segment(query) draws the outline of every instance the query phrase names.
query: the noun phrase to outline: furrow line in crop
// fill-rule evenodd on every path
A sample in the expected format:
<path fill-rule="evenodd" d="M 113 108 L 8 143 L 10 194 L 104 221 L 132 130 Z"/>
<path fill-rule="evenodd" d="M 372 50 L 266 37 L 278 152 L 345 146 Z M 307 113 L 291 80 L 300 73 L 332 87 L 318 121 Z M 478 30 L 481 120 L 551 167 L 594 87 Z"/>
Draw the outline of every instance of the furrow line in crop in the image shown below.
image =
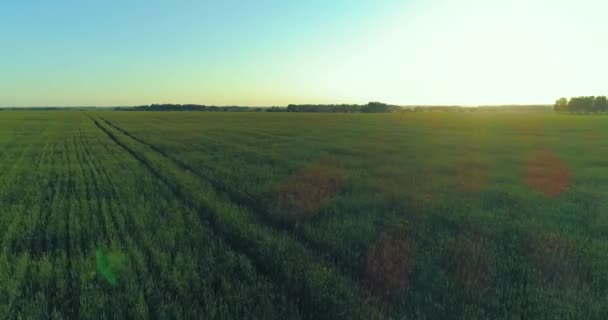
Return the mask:
<path fill-rule="evenodd" d="M 119 190 L 115 175 L 111 175 L 104 165 L 111 155 L 123 149 L 108 149 L 102 154 L 93 154 L 91 142 L 82 134 L 81 138 L 82 152 L 82 158 L 87 164 L 89 176 L 96 194 L 101 195 L 102 186 L 104 196 L 103 205 L 99 205 L 101 211 L 97 214 L 103 215 L 111 220 L 109 226 L 114 226 L 110 233 L 119 236 L 119 246 L 125 253 L 131 263 L 132 281 L 144 294 L 146 301 L 155 301 L 153 297 L 158 296 L 158 289 L 150 286 L 150 280 L 155 275 L 164 275 L 163 271 L 154 262 L 150 247 L 141 239 L 139 230 L 128 225 L 132 219 L 128 209 L 116 204 L 122 203 L 124 191 Z M 153 302 L 149 315 L 153 320 L 157 315 L 156 306 Z M 98 249 L 116 249 L 111 240 L 108 244 L 95 248 Z M 96 142 L 106 145 L 107 136 L 102 132 L 96 131 L 105 138 Z M 97 203 L 101 203 L 97 198 Z"/>
<path fill-rule="evenodd" d="M 338 256 L 330 254 L 334 249 L 318 242 L 309 240 L 306 236 L 296 229 L 294 224 L 284 220 L 273 218 L 264 205 L 253 196 L 243 191 L 230 187 L 217 178 L 212 174 L 213 168 L 199 162 L 195 168 L 181 160 L 169 154 L 160 148 L 139 138 L 125 130 L 115 125 L 103 117 L 99 116 L 102 121 L 131 139 L 148 147 L 174 163 L 183 170 L 187 171 L 192 174 L 212 185 L 214 189 L 224 196 L 231 202 L 247 208 L 252 213 L 259 222 L 270 226 L 279 232 L 288 232 L 289 236 L 309 247 L 315 254 L 340 268 L 342 272 L 347 274 L 354 279 L 356 279 L 358 270 L 357 266 L 349 266 L 349 264 Z"/>
<path fill-rule="evenodd" d="M 130 227 L 126 237 L 127 243 L 124 245 L 128 252 L 129 257 L 133 263 L 136 281 L 146 294 L 146 299 L 150 301 L 154 289 L 147 286 L 146 278 L 151 278 L 153 274 L 162 274 L 157 265 L 153 260 L 152 250 L 143 239 L 141 231 L 136 227 Z M 106 158 L 91 157 L 90 161 L 96 169 L 94 174 L 96 181 L 110 186 L 109 193 L 112 199 L 119 201 L 122 192 L 117 187 L 110 173 L 103 165 L 101 159 L 108 159 Z M 126 220 L 131 226 L 135 226 L 132 215 L 127 214 Z M 132 248 L 137 248 L 140 254 L 142 259 L 140 259 L 140 255 L 136 254 Z M 116 150 L 107 149 L 113 154 Z"/>
<path fill-rule="evenodd" d="M 249 257 L 258 271 L 269 276 L 280 286 L 285 286 L 292 296 L 302 297 L 297 302 L 300 310 L 308 313 L 313 318 L 321 319 L 360 318 L 368 319 L 382 317 L 383 313 L 364 290 L 350 277 L 343 275 L 333 266 L 313 253 L 303 244 L 295 240 L 285 232 L 280 232 L 264 224 L 260 224 L 244 207 L 229 201 L 209 184 L 192 173 L 176 164 L 149 147 L 135 141 L 119 131 L 92 118 L 95 125 L 135 158 L 157 178 L 169 186 L 180 199 L 198 209 L 200 213 L 206 215 L 217 233 L 223 237 L 231 247 Z M 176 183 L 171 180 L 180 181 Z"/>
<path fill-rule="evenodd" d="M 115 187 L 100 161 L 99 157 L 92 155 L 88 142 L 84 142 L 82 132 L 80 137 L 82 148 L 82 160 L 86 163 L 88 180 L 92 183 L 92 187 L 95 195 L 102 195 L 100 183 L 105 183 L 111 186 L 110 195 L 114 199 L 118 200 L 117 197 L 120 193 L 115 190 Z M 142 278 L 150 275 L 147 271 L 141 270 L 141 266 L 137 263 L 133 263 L 136 283 L 142 288 L 146 287 Z M 131 244 L 136 244 L 132 239 L 128 239 L 128 242 L 122 242 L 121 245 L 124 245 L 127 249 L 129 257 L 132 261 L 137 261 L 137 259 L 131 248 L 132 248 Z M 96 216 L 100 217 L 103 213 L 99 199 L 95 199 L 97 206 L 97 212 Z M 103 247 L 96 247 L 95 249 L 104 248 Z M 97 246 L 101 245 L 98 241 Z M 89 212 L 93 214 L 94 210 Z M 106 235 L 108 234 L 106 229 Z"/>
<path fill-rule="evenodd" d="M 158 171 L 153 166 L 148 160 L 141 156 L 131 148 L 119 140 L 111 131 L 104 127 L 95 119 L 91 118 L 94 124 L 111 139 L 115 143 L 122 148 L 150 172 L 150 174 L 160 181 L 170 189 L 171 193 L 179 199 L 186 205 L 198 211 L 207 211 L 205 208 L 191 200 L 185 193 L 183 190 L 166 178 Z M 269 279 L 274 280 L 271 276 L 270 272 L 267 268 L 260 264 L 245 252 L 238 249 L 240 245 L 236 245 L 229 238 L 223 237 L 229 247 L 236 252 L 240 252 L 250 260 L 258 273 L 265 276 Z M 211 219 L 211 224 L 218 235 L 223 235 L 219 228 L 214 224 L 213 217 L 206 213 L 207 218 Z M 280 287 L 282 287 L 281 283 L 275 283 Z"/>
<path fill-rule="evenodd" d="M 53 155 L 55 148 L 55 143 L 47 142 L 42 152 L 43 156 L 41 162 L 43 165 L 38 166 L 35 171 L 37 174 L 40 181 L 37 185 L 37 190 L 40 194 L 38 202 L 40 204 L 48 203 L 45 201 L 54 197 L 55 189 L 48 190 L 48 186 L 50 185 L 51 177 L 49 176 L 50 168 L 54 163 L 55 158 Z M 47 247 L 45 234 L 45 230 L 50 214 L 50 208 L 43 205 L 38 208 L 38 219 L 33 222 L 35 225 L 32 239 L 31 252 L 35 257 L 47 252 Z"/>
<path fill-rule="evenodd" d="M 79 166 L 81 170 L 81 175 L 83 182 L 85 195 L 79 199 L 81 204 L 80 204 L 83 212 L 82 217 L 82 222 L 83 226 L 82 230 L 83 234 L 81 235 L 84 243 L 81 244 L 81 250 L 86 253 L 91 252 L 95 249 L 98 226 L 94 222 L 92 209 L 91 202 L 95 200 L 99 195 L 95 190 L 95 182 L 91 174 L 91 164 L 87 158 L 87 150 L 84 142 L 83 141 L 83 133 L 81 127 L 78 130 L 78 138 L 76 142 L 79 145 L 77 155 Z"/>
<path fill-rule="evenodd" d="M 37 193 L 34 189 L 36 185 L 30 185 L 24 178 L 31 175 L 30 168 L 40 169 L 40 165 L 44 161 L 49 144 L 49 138 L 39 141 L 41 144 L 45 143 L 37 153 L 31 167 L 21 167 L 15 173 L 14 177 L 17 181 L 12 186 L 13 190 L 9 196 L 3 198 L 3 202 L 7 211 L 3 216 L 3 226 L 2 224 L 3 235 L 1 239 L 3 251 L 5 248 L 13 255 L 17 255 L 29 251 L 35 247 L 35 235 L 37 231 L 37 226 L 41 213 L 41 208 L 36 206 L 36 201 Z"/>
<path fill-rule="evenodd" d="M 159 251 L 163 244 L 157 242 L 153 235 L 157 227 L 162 229 L 163 225 L 145 223 L 147 219 L 143 219 L 134 212 L 127 214 L 125 220 L 129 225 L 128 229 L 135 240 L 133 247 L 138 247 L 142 252 L 141 256 L 145 266 L 152 271 L 146 275 L 150 279 L 153 275 L 156 279 L 155 282 L 161 285 L 153 289 L 143 285 L 139 286 L 146 292 L 147 300 L 151 302 L 150 316 L 163 311 L 156 310 L 154 301 L 158 300 L 160 290 L 166 294 L 178 296 L 181 288 L 175 286 L 172 270 L 168 269 L 166 258 L 170 259 L 174 252 L 166 251 Z M 182 219 L 192 221 L 192 216 L 184 211 L 191 211 L 196 213 L 195 219 L 201 219 L 200 215 L 195 208 L 176 195 L 169 185 L 148 172 L 145 167 L 141 167 L 148 175 L 139 175 L 139 177 L 149 176 L 159 188 L 160 195 L 168 205 L 176 204 L 188 210 L 177 210 L 183 215 Z M 103 130 L 97 131 L 105 137 L 104 142 L 112 143 L 113 149 L 104 148 L 109 151 L 102 155 L 108 157 L 111 152 L 132 157 L 134 161 L 128 165 L 142 164 L 118 144 L 109 139 Z M 180 219 L 175 216 L 166 216 L 170 213 L 161 210 L 152 212 L 156 215 L 148 218 L 155 220 L 161 216 L 165 219 Z M 203 246 L 197 246 L 194 250 L 194 258 L 197 260 L 209 252 Z M 216 237 L 213 243 L 218 243 L 222 247 L 236 253 L 221 237 Z M 117 175 L 110 177 L 103 167 L 99 169 L 104 171 L 104 177 L 112 186 L 111 179 L 116 183 Z M 276 287 L 268 277 L 260 276 L 259 280 Z M 210 233 L 214 233 L 209 224 L 202 222 L 201 226 L 207 229 Z M 96 157 L 95 161 L 106 163 L 109 158 Z M 180 228 L 188 228 L 187 222 Z M 241 253 L 239 255 L 246 259 L 247 257 Z M 275 292 L 281 287 L 271 290 Z M 126 162 L 123 156 L 122 162 Z M 219 249 L 223 253 L 227 251 Z M 200 276 L 205 277 L 203 272 Z M 180 201 L 175 202 L 176 198 Z"/>
<path fill-rule="evenodd" d="M 73 200 L 77 193 L 74 170 L 73 171 L 74 163 L 74 154 L 77 150 L 72 150 L 74 139 L 66 139 L 64 142 L 64 172 L 67 182 L 67 192 L 62 200 L 64 204 L 63 212 L 65 229 L 64 245 L 67 257 L 65 274 L 67 285 L 68 298 L 64 301 L 67 314 L 71 317 L 77 318 L 79 314 L 79 305 L 74 297 L 79 296 L 79 292 L 76 291 L 79 286 L 73 284 L 79 279 L 73 277 L 74 271 L 73 260 L 78 256 L 73 247 L 73 219 L 74 219 L 72 210 Z"/>

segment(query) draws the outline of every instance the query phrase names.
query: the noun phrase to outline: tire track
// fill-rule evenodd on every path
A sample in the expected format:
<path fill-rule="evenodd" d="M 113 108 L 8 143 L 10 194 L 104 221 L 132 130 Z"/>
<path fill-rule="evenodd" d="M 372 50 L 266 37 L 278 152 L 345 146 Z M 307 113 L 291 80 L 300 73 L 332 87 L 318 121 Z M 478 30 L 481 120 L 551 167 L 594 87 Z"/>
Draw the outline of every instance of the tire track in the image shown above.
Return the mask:
<path fill-rule="evenodd" d="M 147 278 L 155 278 L 159 286 L 165 291 L 172 292 L 175 296 L 179 293 L 172 283 L 169 270 L 165 270 L 162 266 L 162 262 L 155 259 L 155 249 L 158 245 L 145 236 L 144 227 L 131 215 L 126 215 L 125 222 L 132 227 L 129 228 L 133 234 L 134 243 L 133 247 L 137 247 L 143 253 L 144 263 L 147 269 L 152 270 L 151 272 L 144 271 L 144 274 L 148 274 Z M 153 289 L 146 286 L 140 285 L 146 294 L 146 300 L 151 301 L 157 300 L 157 296 L 153 294 Z M 108 173 L 99 162 L 99 159 L 95 159 L 97 165 L 103 173 L 103 177 L 110 185 L 114 186 Z M 161 181 L 159 185 L 165 188 L 171 187 Z M 169 204 L 171 197 L 165 198 L 163 193 L 163 197 Z M 223 247 L 230 248 L 226 244 L 220 241 Z M 111 153 L 115 153 L 115 150 L 106 149 Z M 151 310 L 151 316 L 158 312 Z M 208 224 L 203 224 L 203 228 L 208 228 Z M 112 191 L 115 194 L 117 191 L 114 187 Z M 185 206 L 186 209 L 192 210 L 193 208 Z M 158 178 L 151 175 L 153 180 Z M 262 278 L 259 280 L 267 281 L 267 279 Z M 195 257 L 198 261 L 200 255 Z M 132 256 L 133 262 L 136 258 Z M 137 267 L 137 263 L 133 264 Z M 140 270 L 136 272 L 142 273 Z"/>
<path fill-rule="evenodd" d="M 142 157 L 126 145 L 119 141 L 117 137 L 111 132 L 99 124 L 95 119 L 91 118 L 97 127 L 109 136 L 112 141 L 113 141 L 122 148 L 134 158 L 150 172 L 150 174 L 167 186 L 172 194 L 189 207 L 198 211 L 206 211 L 206 208 L 201 208 L 201 206 L 195 203 L 182 191 L 157 171 L 146 159 Z M 255 266 L 259 273 L 266 276 L 270 275 L 270 270 L 261 266 Z M 212 218 L 211 225 L 216 225 Z M 220 229 L 216 226 L 218 234 Z M 205 215 L 209 216 L 211 215 L 207 214 Z"/>
<path fill-rule="evenodd" d="M 184 162 L 169 154 L 160 148 L 137 137 L 125 130 L 115 125 L 103 117 L 99 116 L 99 118 L 111 127 L 137 142 L 142 144 L 148 147 L 174 163 L 183 170 L 185 170 L 212 185 L 214 189 L 218 191 L 226 197 L 230 202 L 235 203 L 246 208 L 254 214 L 258 222 L 268 225 L 277 231 L 282 232 L 287 231 L 292 238 L 304 244 L 309 248 L 314 251 L 316 255 L 330 262 L 339 267 L 342 272 L 349 274 L 350 277 L 356 280 L 359 270 L 358 266 L 351 266 L 338 256 L 331 255 L 334 249 L 315 241 L 310 240 L 294 227 L 294 225 L 285 220 L 273 218 L 264 205 L 258 201 L 251 194 L 230 187 L 211 174 L 213 168 L 200 162 L 196 165 L 208 173 L 203 173 L 198 169 Z"/>
<path fill-rule="evenodd" d="M 344 276 L 330 263 L 310 250 L 285 232 L 277 232 L 267 225 L 260 224 L 257 218 L 247 213 L 247 209 L 226 199 L 225 195 L 219 194 L 212 189 L 212 185 L 199 187 L 210 188 L 199 200 L 200 195 L 190 195 L 184 191 L 184 186 L 174 183 L 163 175 L 147 158 L 139 154 L 119 138 L 114 132 L 99 123 L 96 119 L 89 116 L 95 125 L 145 167 L 151 174 L 169 187 L 174 195 L 206 217 L 211 225 L 218 235 L 225 239 L 229 246 L 248 257 L 257 272 L 273 280 L 277 286 L 287 289 L 291 296 L 299 297 L 295 301 L 303 314 L 308 314 L 314 318 L 328 319 L 341 318 L 367 318 L 380 317 L 384 312 L 376 306 L 371 297 L 366 294 L 352 278 Z M 154 149 L 149 148 L 163 159 L 169 160 L 168 165 L 176 168 L 173 174 L 182 175 L 188 182 L 187 176 L 198 177 L 188 170 L 171 161 Z M 292 262 L 277 258 L 284 254 L 290 254 Z M 320 276 L 319 272 L 323 275 L 325 281 L 317 282 L 312 281 Z M 337 296 L 342 300 L 336 305 Z M 327 292 L 323 297 L 318 292 Z M 203 182 L 191 180 L 194 184 Z M 251 241 L 257 244 L 252 246 Z"/>
<path fill-rule="evenodd" d="M 79 303 L 73 298 L 80 295 L 76 288 L 80 286 L 75 286 L 74 282 L 77 280 L 74 276 L 74 267 L 72 263 L 73 258 L 76 258 L 76 252 L 72 249 L 73 240 L 72 235 L 73 231 L 72 220 L 72 214 L 73 196 L 77 194 L 73 173 L 73 162 L 74 150 L 71 150 L 73 139 L 68 139 L 72 141 L 65 141 L 63 146 L 64 154 L 64 169 L 68 170 L 63 172 L 66 176 L 66 189 L 68 197 L 62 199 L 64 218 L 65 233 L 64 238 L 64 247 L 66 251 L 66 268 L 65 272 L 67 285 L 67 291 L 69 294 L 64 306 L 67 310 L 66 311 L 69 316 L 75 318 L 79 317 Z"/>
<path fill-rule="evenodd" d="M 49 207 L 38 208 L 38 218 L 35 222 L 31 247 L 31 251 L 34 256 L 38 257 L 47 252 L 48 248 L 45 239 L 45 229 L 48 223 L 49 216 L 51 213 Z M 55 190 L 49 187 L 52 181 L 49 177 L 48 173 L 50 169 L 41 170 L 40 166 L 39 164 L 36 171 L 39 175 L 39 177 L 43 182 L 38 185 L 41 197 L 40 203 L 49 203 L 51 199 L 55 197 Z M 53 153 L 55 152 L 55 144 L 53 143 L 47 142 L 43 151 L 44 155 L 41 162 L 51 167 L 54 163 Z M 42 170 L 46 174 L 39 174 Z M 50 188 L 50 194 L 46 192 Z"/>
<path fill-rule="evenodd" d="M 92 155 L 88 143 L 83 142 L 83 136 L 81 131 L 80 139 L 82 154 L 82 160 L 86 165 L 88 173 L 87 174 L 91 179 L 87 179 L 92 183 L 95 194 L 101 194 L 99 183 L 101 181 L 106 181 L 108 185 L 112 186 L 111 193 L 112 198 L 115 198 L 118 194 L 114 187 L 107 172 L 101 166 L 99 159 Z M 139 287 L 143 289 L 145 288 L 143 277 L 147 276 L 148 272 L 147 271 L 143 271 L 139 268 L 139 264 L 133 263 L 136 281 Z M 135 243 L 129 236 L 129 239 L 120 240 L 122 245 L 123 244 L 129 249 L 133 244 L 133 247 L 139 247 L 134 245 Z M 101 203 L 98 199 L 97 202 L 98 222 L 100 215 L 103 215 Z M 131 250 L 128 250 L 129 254 L 129 258 L 133 261 L 137 261 Z M 103 223 L 105 229 L 105 233 L 108 234 L 107 226 Z M 98 242 L 96 246 L 100 246 Z"/>

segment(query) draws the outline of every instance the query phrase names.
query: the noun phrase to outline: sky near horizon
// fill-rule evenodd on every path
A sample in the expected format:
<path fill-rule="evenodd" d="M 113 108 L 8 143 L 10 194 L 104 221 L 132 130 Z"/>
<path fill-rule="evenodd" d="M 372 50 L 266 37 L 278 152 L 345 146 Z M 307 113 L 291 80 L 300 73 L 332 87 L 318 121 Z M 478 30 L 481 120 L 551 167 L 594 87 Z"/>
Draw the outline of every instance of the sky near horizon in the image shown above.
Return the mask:
<path fill-rule="evenodd" d="M 121 106 L 157 103 L 188 103 L 226 105 L 285 105 L 289 103 L 365 103 L 373 100 L 396 104 L 500 104 L 551 103 L 560 96 L 608 95 L 608 2 L 603 0 L 429 0 L 318 0 L 296 1 L 274 0 L 247 1 L 143 0 L 58 0 L 52 1 L 8 0 L 0 2 L 0 106 Z"/>

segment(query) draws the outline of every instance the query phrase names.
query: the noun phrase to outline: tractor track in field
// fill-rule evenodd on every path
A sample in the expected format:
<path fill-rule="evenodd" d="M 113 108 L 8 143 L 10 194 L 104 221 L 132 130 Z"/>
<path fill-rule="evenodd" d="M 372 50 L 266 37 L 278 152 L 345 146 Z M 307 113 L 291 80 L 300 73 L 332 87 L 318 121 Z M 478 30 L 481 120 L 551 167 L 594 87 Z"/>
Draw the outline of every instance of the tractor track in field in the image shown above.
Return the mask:
<path fill-rule="evenodd" d="M 167 287 L 169 282 L 165 275 L 165 271 L 158 262 L 154 260 L 153 249 L 146 242 L 139 227 L 137 226 L 133 216 L 124 210 L 113 210 L 111 206 L 108 206 L 116 230 L 122 245 L 128 248 L 133 247 L 137 248 L 142 254 L 141 265 L 138 263 L 133 263 L 134 269 L 135 280 L 141 288 L 145 288 L 146 299 L 153 300 L 152 295 L 149 294 L 150 288 L 148 288 L 144 279 L 153 275 L 160 275 L 158 281 Z M 87 143 L 81 142 L 83 146 L 83 150 L 90 164 L 91 176 L 95 182 L 95 186 L 96 190 L 100 190 L 98 186 L 98 180 L 106 183 L 111 186 L 110 194 L 113 198 L 118 199 L 119 193 L 108 171 L 104 169 L 99 159 L 93 156 Z M 126 250 L 131 261 L 139 261 L 132 250 Z M 122 212 L 122 214 L 117 213 Z"/>
<path fill-rule="evenodd" d="M 86 184 L 87 188 L 93 188 L 94 194 L 101 194 L 99 186 L 99 180 L 105 179 L 112 185 L 107 173 L 100 165 L 98 158 L 92 155 L 88 144 L 83 141 L 83 134 L 81 130 L 79 130 L 79 139 L 81 147 L 80 151 L 82 152 L 81 157 L 89 174 L 85 174 L 83 169 L 83 176 L 89 176 L 91 181 L 92 187 L 90 187 L 88 183 Z M 138 264 L 134 264 L 135 281 L 143 288 L 145 283 L 142 279 L 142 271 L 139 269 Z M 101 206 L 101 201 L 95 201 L 98 212 L 95 216 L 97 216 L 97 222 L 99 226 L 103 225 L 104 228 L 106 228 L 105 223 L 101 222 L 102 218 L 101 215 L 103 214 Z M 130 259 L 135 260 L 131 251 L 128 252 Z M 124 240 L 119 240 L 125 245 L 129 244 Z M 115 195 L 116 191 L 112 187 L 112 194 Z M 107 229 L 102 229 L 108 235 Z M 88 200 L 87 205 L 91 207 Z M 118 239 L 122 239 L 121 234 Z M 92 213 L 92 209 L 88 212 Z M 95 244 L 99 246 L 99 243 Z"/>
<path fill-rule="evenodd" d="M 72 262 L 72 257 L 78 255 L 78 249 L 72 247 L 74 240 L 72 233 L 74 233 L 74 227 L 72 223 L 72 211 L 73 201 L 67 201 L 65 211 L 64 209 L 66 230 L 65 244 L 67 259 L 67 291 L 76 293 L 69 297 L 66 302 L 71 316 L 80 316 L 80 305 L 74 298 L 80 296 L 80 287 L 77 285 L 78 279 L 74 274 L 74 266 Z M 72 150 L 72 152 L 66 152 L 66 159 L 68 171 L 68 182 L 69 180 L 68 186 L 73 189 L 69 190 L 71 194 L 75 194 L 76 182 L 72 173 L 72 168 L 78 164 L 78 158 L 74 159 L 74 154 L 78 150 Z M 66 140 L 66 146 L 65 150 L 68 151 L 70 144 Z M 76 148 L 73 138 L 71 147 Z M 76 160 L 77 163 L 74 163 L 70 160 Z"/>
<path fill-rule="evenodd" d="M 237 241 L 233 241 L 231 237 L 224 234 L 218 226 L 213 214 L 209 213 L 211 209 L 205 207 L 205 205 L 198 204 L 160 173 L 144 158 L 125 144 L 120 141 L 115 135 L 106 128 L 99 124 L 97 120 L 87 115 L 99 129 L 103 132 L 115 143 L 127 152 L 131 156 L 147 169 L 149 173 L 167 187 L 173 195 L 186 206 L 199 212 L 199 218 L 204 221 L 208 221 L 214 233 L 217 234 L 226 245 L 226 247 L 232 250 L 236 253 L 241 254 L 249 260 L 257 273 L 278 288 L 289 292 L 285 285 L 272 276 L 273 272 L 260 261 L 246 252 L 245 245 L 241 244 Z M 200 211 L 205 212 L 205 217 L 200 217 Z M 296 305 L 298 305 L 297 301 L 291 300 Z M 304 311 L 298 306 L 300 313 Z"/>
<path fill-rule="evenodd" d="M 196 176 L 211 185 L 217 191 L 224 196 L 230 201 L 243 207 L 250 211 L 260 223 L 267 225 L 280 232 L 288 232 L 290 237 L 297 241 L 304 244 L 318 256 L 331 263 L 345 273 L 355 280 L 357 280 L 359 270 L 359 266 L 351 266 L 337 256 L 331 256 L 333 249 L 319 243 L 311 241 L 294 228 L 293 224 L 288 222 L 273 218 L 266 208 L 250 194 L 230 187 L 209 173 L 203 173 L 199 170 L 169 154 L 160 148 L 139 138 L 127 131 L 115 125 L 103 117 L 98 117 L 109 126 L 124 134 L 126 136 L 139 143 L 148 147 L 162 156 L 175 164 L 180 168 Z M 208 172 L 213 170 L 211 167 L 204 164 L 196 164 Z"/>
<path fill-rule="evenodd" d="M 195 210 L 200 211 L 206 211 L 210 210 L 201 205 L 196 203 L 187 195 L 157 171 L 146 159 L 142 157 L 129 147 L 123 143 L 111 132 L 98 123 L 94 118 L 90 117 L 96 126 L 101 130 L 115 143 L 128 153 L 149 171 L 152 176 L 162 182 L 182 203 Z M 216 226 L 216 222 L 212 214 L 205 214 L 209 218 L 204 221 L 209 221 L 214 230 L 214 232 L 223 238 L 229 248 L 246 256 L 251 260 L 259 274 L 265 276 L 269 279 L 273 279 L 268 275 L 271 275 L 271 271 L 258 263 L 255 259 L 251 259 L 250 255 L 247 254 L 242 250 L 238 248 L 243 246 L 230 241 L 228 237 L 224 236 L 220 228 Z"/>
<path fill-rule="evenodd" d="M 140 140 L 123 130 L 116 127 L 101 117 L 96 119 L 87 114 L 91 121 L 115 143 L 123 149 L 149 171 L 152 176 L 162 182 L 185 205 L 199 212 L 199 218 L 204 221 L 208 221 L 214 232 L 226 243 L 227 247 L 248 258 L 257 273 L 291 295 L 299 296 L 304 293 L 308 298 L 303 299 L 290 299 L 303 314 L 307 314 L 304 305 L 316 304 L 321 303 L 327 304 L 320 308 L 330 310 L 336 307 L 329 301 L 321 300 L 308 284 L 299 282 L 293 283 L 283 281 L 292 277 L 289 273 L 285 273 L 274 264 L 283 264 L 278 260 L 274 262 L 269 262 L 257 254 L 255 249 L 251 245 L 248 238 L 233 234 L 224 228 L 234 228 L 229 220 L 227 225 L 222 225 L 221 218 L 213 207 L 204 200 L 195 200 L 177 183 L 166 177 L 147 159 L 118 138 L 116 134 L 109 129 L 112 128 L 134 142 L 150 149 L 162 159 L 166 159 L 171 164 L 184 173 L 200 179 L 199 182 L 208 183 L 212 190 L 216 191 L 215 195 L 233 205 L 253 214 L 246 215 L 260 228 L 267 228 L 280 239 L 283 238 L 301 251 L 297 255 L 311 256 L 315 268 L 326 269 L 337 276 L 335 285 L 343 285 L 349 282 L 358 293 L 349 298 L 343 297 L 358 308 L 359 312 L 353 313 L 354 308 L 349 312 L 358 315 L 354 318 L 367 318 L 362 308 L 372 308 L 368 311 L 375 310 L 374 304 L 361 285 L 351 273 L 347 274 L 333 262 L 329 261 L 327 254 L 321 254 L 313 247 L 305 243 L 309 241 L 298 241 L 299 237 L 289 233 L 283 228 L 277 229 L 276 222 L 270 225 L 264 224 L 260 216 L 251 210 L 250 206 L 244 206 L 243 201 L 232 201 L 224 187 L 220 187 L 219 193 L 209 179 L 199 174 L 190 167 L 174 159 L 158 148 Z M 331 317 L 324 311 L 317 311 L 315 306 L 313 318 L 341 318 L 345 316 L 344 311 L 333 310 L 329 312 L 335 316 Z M 303 268 L 301 272 L 313 272 L 312 266 Z M 108 128 L 101 124 L 101 119 Z"/>
<path fill-rule="evenodd" d="M 39 208 L 38 212 L 38 216 L 35 222 L 32 241 L 31 246 L 30 244 L 32 254 L 37 257 L 41 257 L 43 253 L 47 252 L 47 245 L 45 239 L 46 237 L 45 232 L 45 228 L 48 223 L 50 212 L 50 208 Z M 48 159 L 47 157 L 49 153 L 52 155 L 55 149 L 55 145 L 47 141 L 38 161 L 37 167 L 37 171 L 40 172 L 40 163 L 45 163 Z M 43 201 L 50 201 L 54 197 L 55 191 L 50 183 L 50 179 L 43 182 L 45 184 L 44 190 L 51 190 L 48 196 L 45 192 L 40 196 Z M 51 155 L 51 161 L 55 160 Z"/>
<path fill-rule="evenodd" d="M 125 151 L 146 169 L 150 173 L 152 177 L 159 180 L 162 186 L 169 191 L 168 196 L 165 194 L 166 199 L 176 198 L 179 202 L 187 208 L 196 212 L 204 227 L 218 236 L 216 239 L 220 245 L 236 254 L 241 255 L 249 260 L 255 268 L 255 272 L 260 276 L 260 280 L 264 281 L 279 289 L 285 290 L 280 283 L 278 283 L 270 276 L 270 272 L 260 267 L 248 254 L 232 245 L 228 238 L 217 228 L 213 224 L 210 219 L 202 216 L 200 210 L 207 210 L 193 201 L 181 191 L 169 180 L 160 175 L 145 159 L 140 159 L 136 152 L 129 147 L 117 140 L 112 138 L 113 134 L 101 126 L 93 118 L 89 117 L 96 126 L 105 134 L 111 138 L 110 141 Z M 124 222 L 133 227 L 133 236 L 130 238 L 134 245 L 141 250 L 143 266 L 135 262 L 136 274 L 139 278 L 156 274 L 163 275 L 166 273 L 155 260 L 149 245 L 145 245 L 145 241 L 140 229 L 137 226 L 132 216 L 126 215 Z M 100 178 L 106 180 L 112 187 L 111 193 L 115 196 L 117 191 L 111 181 L 110 175 L 101 165 L 97 159 L 95 159 L 96 166 L 103 174 L 100 173 Z M 147 299 L 153 300 L 144 281 L 138 279 L 145 292 Z M 168 287 L 169 279 L 163 276 L 157 279 Z M 104 149 L 110 154 L 116 154 L 106 147 Z M 137 260 L 130 252 L 129 254 L 133 261 Z"/>
<path fill-rule="evenodd" d="M 235 202 L 241 205 L 244 205 L 255 211 L 261 211 L 262 209 L 252 196 L 243 192 L 229 188 L 218 179 L 209 175 L 202 174 L 186 163 L 170 155 L 163 150 L 133 135 L 127 131 L 115 125 L 106 119 L 100 116 L 99 118 L 111 127 L 122 133 L 133 140 L 146 146 L 178 165 L 182 169 L 190 172 L 202 179 L 212 184 L 215 189 L 227 195 L 231 201 Z M 200 166 L 204 167 L 208 172 L 211 168 L 201 163 Z"/>

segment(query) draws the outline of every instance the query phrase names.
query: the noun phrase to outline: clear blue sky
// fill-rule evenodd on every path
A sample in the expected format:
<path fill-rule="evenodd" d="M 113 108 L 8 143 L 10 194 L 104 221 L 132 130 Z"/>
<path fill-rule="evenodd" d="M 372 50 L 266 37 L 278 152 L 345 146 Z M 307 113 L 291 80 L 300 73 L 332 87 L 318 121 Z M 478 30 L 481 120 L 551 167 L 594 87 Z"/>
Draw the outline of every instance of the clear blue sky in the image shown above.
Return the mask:
<path fill-rule="evenodd" d="M 362 103 L 373 100 L 404 104 L 550 103 L 560 96 L 607 94 L 608 88 L 608 41 L 608 5 L 601 0 L 521 0 L 501 1 L 479 0 L 404 0 L 210 1 L 108 0 L 104 1 L 68 0 L 45 1 L 15 0 L 0 3 L 0 106 L 93 105 L 135 105 L 153 103 L 181 103 L 261 105 L 281 105 L 289 103 L 350 102 Z"/>

